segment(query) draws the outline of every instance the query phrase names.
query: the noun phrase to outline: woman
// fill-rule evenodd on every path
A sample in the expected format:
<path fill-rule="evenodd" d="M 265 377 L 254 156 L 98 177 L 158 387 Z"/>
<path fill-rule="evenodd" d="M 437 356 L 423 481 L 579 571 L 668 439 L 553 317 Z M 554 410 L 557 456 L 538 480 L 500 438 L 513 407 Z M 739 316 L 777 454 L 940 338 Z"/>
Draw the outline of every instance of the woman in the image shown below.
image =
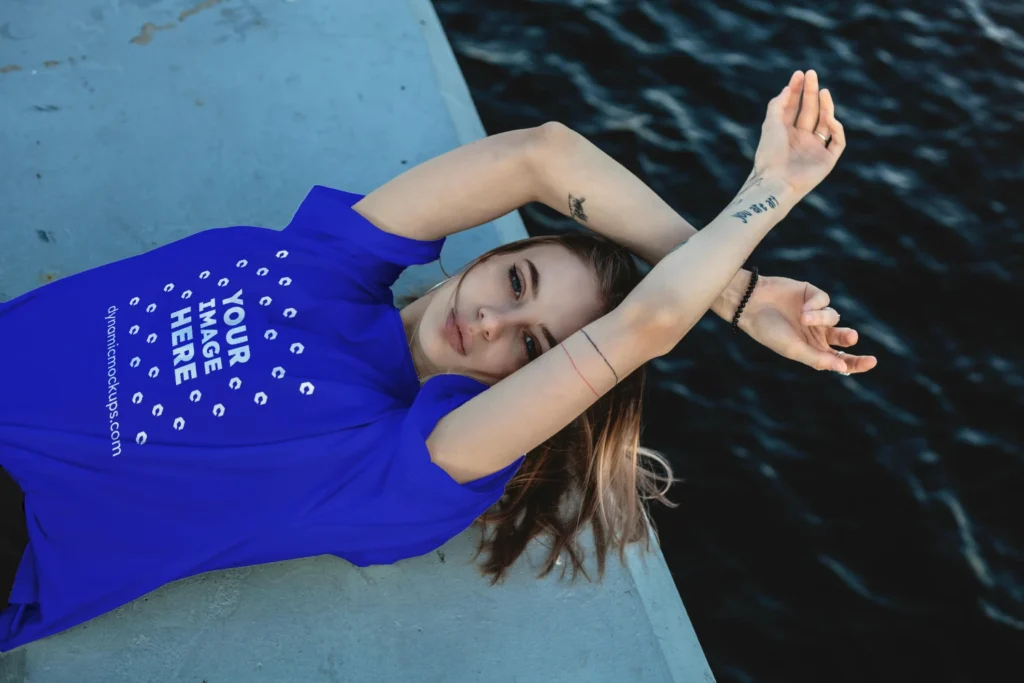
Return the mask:
<path fill-rule="evenodd" d="M 553 541 L 544 572 L 567 550 L 574 571 L 583 568 L 575 537 L 588 522 L 595 533 L 600 574 L 606 551 L 646 537 L 642 500 L 662 497 L 672 474 L 658 456 L 638 448 L 642 365 L 672 349 L 709 307 L 771 349 L 813 367 L 851 373 L 871 369 L 874 358 L 833 354 L 831 347 L 855 344 L 856 332 L 835 327 L 838 318 L 821 289 L 781 278 L 753 278 L 739 267 L 765 234 L 831 171 L 846 144 L 829 96 L 812 72 L 798 73 L 770 103 L 752 173 L 730 205 L 698 235 L 637 179 L 566 127 L 554 124 L 489 137 L 419 165 L 366 196 L 315 187 L 284 231 L 245 227 L 207 230 L 147 253 L 57 281 L 0 306 L 0 350 L 11 366 L 0 404 L 4 569 L 10 598 L 0 617 L 0 647 L 3 651 L 78 624 L 177 579 L 206 571 L 332 553 L 359 565 L 388 563 L 434 550 L 479 518 L 487 525 L 485 571 L 498 580 L 534 536 Z M 489 221 L 532 200 L 556 207 L 609 239 L 579 236 L 527 240 L 496 249 L 398 312 L 389 289 L 405 266 L 437 260 L 446 235 Z M 629 256 L 612 241 L 657 265 L 641 280 Z M 646 469 L 643 458 L 660 462 L 666 473 Z"/>

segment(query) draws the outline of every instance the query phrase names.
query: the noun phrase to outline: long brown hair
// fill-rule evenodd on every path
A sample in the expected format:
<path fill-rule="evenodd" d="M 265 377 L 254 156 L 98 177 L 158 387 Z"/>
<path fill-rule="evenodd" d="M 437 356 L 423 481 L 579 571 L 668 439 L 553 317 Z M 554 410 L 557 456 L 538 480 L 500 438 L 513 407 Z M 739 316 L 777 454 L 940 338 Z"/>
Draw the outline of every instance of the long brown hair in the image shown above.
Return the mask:
<path fill-rule="evenodd" d="M 592 533 L 599 581 L 603 579 L 608 551 L 615 549 L 624 564 L 626 545 L 641 541 L 646 552 L 650 547 L 652 524 L 647 513 L 647 502 L 652 499 L 676 508 L 665 496 L 674 479 L 671 467 L 663 455 L 640 446 L 642 400 L 646 375 L 643 365 L 618 384 L 561 431 L 529 453 L 500 500 L 476 520 L 481 536 L 476 557 L 484 556 L 480 570 L 497 584 L 535 537 L 548 542 L 538 578 L 549 575 L 564 554 L 570 559 L 562 568 L 562 576 L 571 567 L 573 580 L 581 573 L 589 580 L 585 566 L 586 556 L 579 537 L 589 524 Z M 465 273 L 494 256 L 515 253 L 539 244 L 558 244 L 582 260 L 596 277 L 600 294 L 602 315 L 616 308 L 642 278 L 630 252 L 609 240 L 594 234 L 569 233 L 529 238 L 505 244 L 480 255 L 466 266 Z"/>

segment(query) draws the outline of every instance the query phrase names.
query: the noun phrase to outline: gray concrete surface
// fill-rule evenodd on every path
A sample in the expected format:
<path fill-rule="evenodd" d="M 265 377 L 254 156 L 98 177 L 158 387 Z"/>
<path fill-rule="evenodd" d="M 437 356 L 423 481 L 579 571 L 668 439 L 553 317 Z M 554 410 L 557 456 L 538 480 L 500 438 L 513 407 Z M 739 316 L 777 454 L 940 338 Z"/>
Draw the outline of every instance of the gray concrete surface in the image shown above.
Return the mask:
<path fill-rule="evenodd" d="M 4 0 L 0 13 L 0 299 L 9 299 L 53 279 L 136 254 L 206 228 L 242 224 L 281 228 L 313 183 L 365 193 L 414 164 L 486 134 L 429 0 L 88 0 Z M 530 557 L 519 563 L 506 584 L 491 588 L 469 563 L 474 537 L 468 532 L 431 555 L 362 570 L 330 556 L 213 573 L 171 584 L 91 622 L 0 656 L 0 682 L 64 683 L 418 681 L 710 681 L 714 680 L 660 552 L 642 559 L 633 553 L 626 569 L 613 562 L 603 585 L 536 580 Z M 496 244 L 526 235 L 516 212 L 449 239 L 442 259 L 449 272 Z M 407 270 L 399 289 L 431 283 L 441 276 L 436 264 Z"/>

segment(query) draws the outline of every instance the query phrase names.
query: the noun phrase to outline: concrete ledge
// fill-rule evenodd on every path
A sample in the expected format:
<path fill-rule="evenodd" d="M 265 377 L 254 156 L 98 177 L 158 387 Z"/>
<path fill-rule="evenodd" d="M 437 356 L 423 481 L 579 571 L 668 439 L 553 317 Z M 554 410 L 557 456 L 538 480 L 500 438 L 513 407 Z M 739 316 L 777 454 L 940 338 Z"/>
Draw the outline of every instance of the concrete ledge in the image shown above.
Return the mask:
<path fill-rule="evenodd" d="M 428 0 L 365 2 L 333 0 L 123 0 L 91 8 L 69 0 L 37 0 L 0 7 L 0 95 L 3 99 L 0 178 L 0 300 L 12 298 L 49 281 L 148 250 L 206 228 L 240 224 L 282 227 L 310 187 L 318 183 L 366 193 L 407 168 L 485 134 L 445 36 Z M 641 560 L 634 552 L 626 569 L 613 562 L 603 585 L 559 583 L 555 577 L 537 581 L 531 557 L 518 564 L 505 584 L 491 588 L 469 563 L 475 537 L 467 532 L 431 555 L 363 570 L 337 559 L 322 557 L 207 574 L 171 584 L 86 624 L 0 656 L 0 682 L 79 683 L 334 681 L 712 681 L 712 676 L 660 552 Z M 496 244 L 527 236 L 516 212 L 450 239 L 442 259 L 449 273 Z M 408 270 L 398 288 L 426 286 L 442 276 L 436 264 Z"/>

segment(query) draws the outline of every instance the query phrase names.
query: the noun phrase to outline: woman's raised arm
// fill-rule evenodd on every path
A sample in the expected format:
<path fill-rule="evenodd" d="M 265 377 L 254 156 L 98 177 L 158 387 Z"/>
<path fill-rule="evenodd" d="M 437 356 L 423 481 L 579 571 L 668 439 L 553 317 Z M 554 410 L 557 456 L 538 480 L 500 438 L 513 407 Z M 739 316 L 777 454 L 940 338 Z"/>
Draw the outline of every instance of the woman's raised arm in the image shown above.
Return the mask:
<path fill-rule="evenodd" d="M 769 105 L 755 161 L 756 171 L 725 210 L 704 229 L 662 259 L 617 308 L 560 342 L 561 350 L 552 349 L 443 417 L 426 440 L 431 459 L 459 482 L 469 481 L 502 469 L 561 430 L 615 385 L 615 379 L 605 359 L 621 379 L 646 361 L 670 351 L 706 311 L 758 243 L 798 201 L 830 172 L 846 145 L 842 127 L 833 117 L 830 96 L 823 94 L 830 106 L 822 107 L 819 121 L 819 99 L 795 104 L 788 86 Z M 831 149 L 822 143 L 831 134 Z"/>
<path fill-rule="evenodd" d="M 539 128 L 526 128 L 495 134 L 461 146 L 416 165 L 368 194 L 351 207 L 383 231 L 419 240 L 435 240 L 494 220 L 536 199 L 537 184 L 530 159 L 543 136 Z"/>

